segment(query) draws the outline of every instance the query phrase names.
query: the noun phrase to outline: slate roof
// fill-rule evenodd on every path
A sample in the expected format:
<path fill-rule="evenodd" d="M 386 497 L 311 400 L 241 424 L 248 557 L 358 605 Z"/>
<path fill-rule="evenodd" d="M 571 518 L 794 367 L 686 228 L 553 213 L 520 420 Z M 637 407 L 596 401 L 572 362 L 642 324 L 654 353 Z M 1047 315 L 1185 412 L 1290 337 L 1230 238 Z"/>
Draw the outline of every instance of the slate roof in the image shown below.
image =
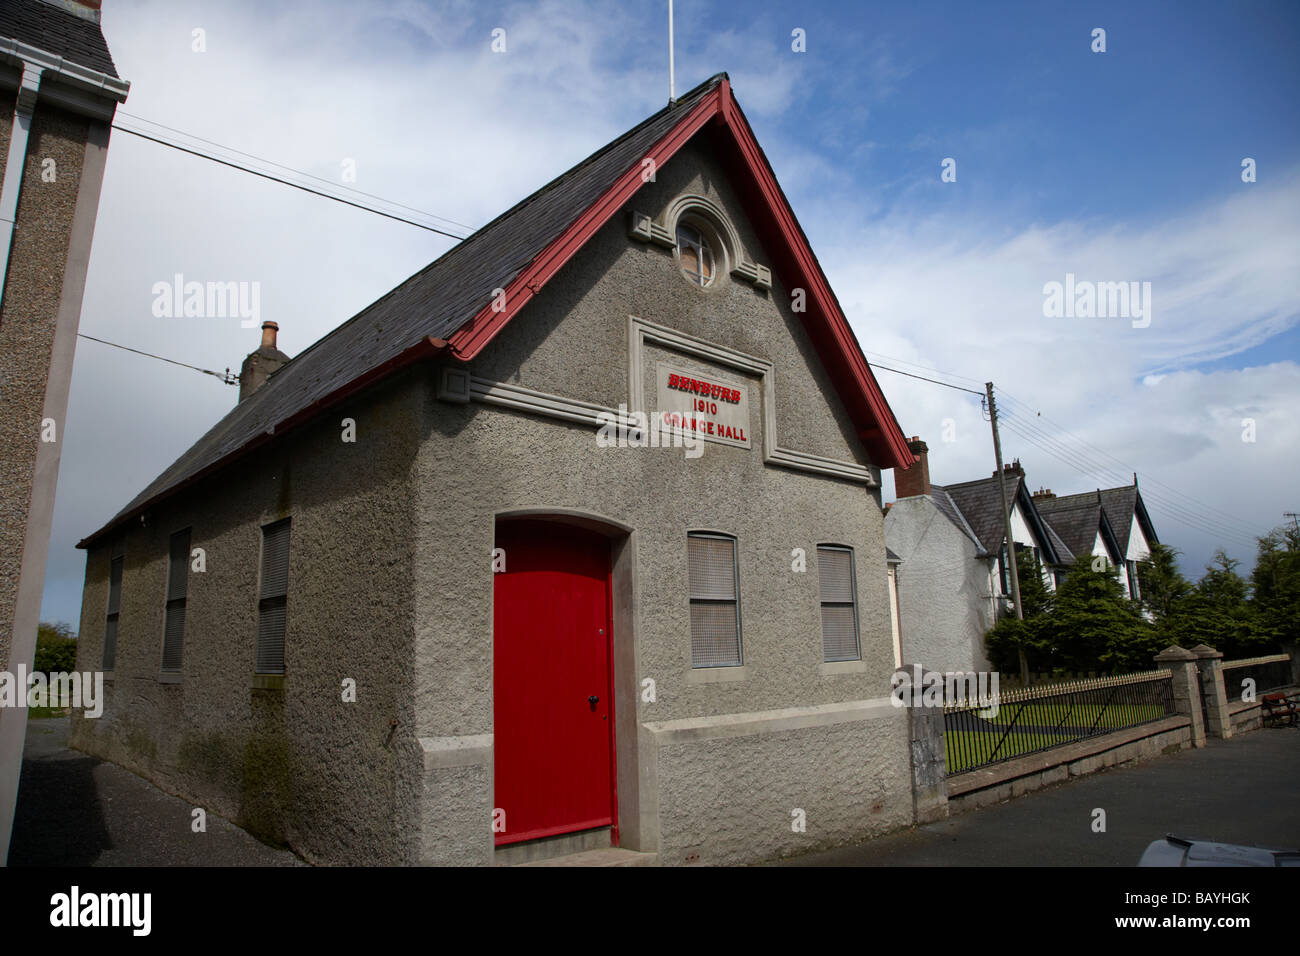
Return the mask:
<path fill-rule="evenodd" d="M 986 478 L 947 486 L 932 486 L 932 493 L 937 487 L 947 494 L 959 515 L 969 527 L 982 551 L 988 555 L 1000 554 L 1005 535 L 1001 493 L 997 475 Z M 1044 546 L 1043 560 L 1050 564 L 1068 564 L 1074 561 L 1073 550 L 1039 514 L 1028 492 L 1023 474 L 1009 472 L 1007 480 L 1007 500 L 1013 507 L 1019 503 L 1022 516 Z"/>
<path fill-rule="evenodd" d="M 1050 523 L 1044 520 L 1043 524 L 1053 549 L 1057 552 L 1057 564 L 1072 564 L 1075 559 L 1075 553 L 1057 533 Z"/>
<path fill-rule="evenodd" d="M 1035 499 L 1036 506 L 1050 528 L 1060 537 L 1071 552 L 1076 555 L 1091 554 L 1100 529 L 1103 511 L 1094 494 L 1092 502 L 1061 508 L 1058 503 L 1063 499 Z"/>
<path fill-rule="evenodd" d="M 1000 553 L 1005 536 L 1001 494 L 998 480 L 995 475 L 984 479 L 944 486 L 946 491 L 970 526 L 982 548 L 991 555 Z M 1007 501 L 1013 504 L 1024 477 L 1017 474 L 1009 474 L 1007 482 Z"/>
<path fill-rule="evenodd" d="M 1135 513 L 1150 543 L 1159 543 L 1136 484 L 1100 490 L 1101 506 L 1106 515 L 1122 557 L 1127 554 Z M 1090 503 L 1096 505 L 1098 490 L 1046 500 L 1053 511 L 1080 507 Z M 1039 508 L 1042 512 L 1044 502 L 1039 500 Z"/>
<path fill-rule="evenodd" d="M 989 552 L 964 517 L 945 487 L 932 484 L 930 498 L 937 508 L 960 530 L 977 546 L 977 557 L 987 556 Z"/>
<path fill-rule="evenodd" d="M 41 0 L 0 0 L 0 37 L 11 38 L 114 78 L 118 75 L 99 24 Z"/>
<path fill-rule="evenodd" d="M 492 289 L 505 288 L 561 232 L 583 213 L 617 177 L 633 166 L 727 75 L 721 72 L 688 92 L 493 220 L 294 358 L 250 396 L 236 406 L 102 528 L 79 544 L 84 547 L 153 500 L 220 463 L 228 456 L 344 388 L 389 364 L 430 337 L 445 339 L 490 302 Z"/>

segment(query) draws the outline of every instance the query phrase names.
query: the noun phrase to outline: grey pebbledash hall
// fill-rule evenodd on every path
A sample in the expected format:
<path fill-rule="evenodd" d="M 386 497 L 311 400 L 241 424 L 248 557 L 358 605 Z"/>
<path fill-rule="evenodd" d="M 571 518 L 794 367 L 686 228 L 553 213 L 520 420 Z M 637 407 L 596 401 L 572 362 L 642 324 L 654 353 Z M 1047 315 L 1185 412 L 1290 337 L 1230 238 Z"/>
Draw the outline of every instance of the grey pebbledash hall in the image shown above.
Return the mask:
<path fill-rule="evenodd" d="M 914 458 L 723 73 L 679 98 L 526 199 L 249 389 L 230 413 L 105 526 L 88 537 L 80 664 L 111 670 L 102 719 L 75 721 L 72 741 L 315 861 L 344 864 L 493 864 L 617 845 L 635 863 L 735 863 L 848 842 L 914 822 L 908 713 L 889 704 L 894 661 L 879 475 Z M 652 414 L 689 442 L 597 441 L 601 427 L 635 431 Z"/>

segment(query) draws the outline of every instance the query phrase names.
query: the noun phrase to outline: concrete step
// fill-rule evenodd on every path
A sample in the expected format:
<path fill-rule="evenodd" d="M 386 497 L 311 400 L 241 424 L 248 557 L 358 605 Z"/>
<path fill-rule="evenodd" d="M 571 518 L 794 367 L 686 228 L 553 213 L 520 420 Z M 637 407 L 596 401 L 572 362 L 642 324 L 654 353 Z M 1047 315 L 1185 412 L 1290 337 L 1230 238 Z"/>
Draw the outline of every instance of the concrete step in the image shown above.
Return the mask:
<path fill-rule="evenodd" d="M 621 848 L 607 847 L 599 849 L 589 850 L 546 859 L 514 864 L 520 866 L 602 867 L 627 866 L 655 866 L 658 858 L 656 853 L 645 853 Z"/>

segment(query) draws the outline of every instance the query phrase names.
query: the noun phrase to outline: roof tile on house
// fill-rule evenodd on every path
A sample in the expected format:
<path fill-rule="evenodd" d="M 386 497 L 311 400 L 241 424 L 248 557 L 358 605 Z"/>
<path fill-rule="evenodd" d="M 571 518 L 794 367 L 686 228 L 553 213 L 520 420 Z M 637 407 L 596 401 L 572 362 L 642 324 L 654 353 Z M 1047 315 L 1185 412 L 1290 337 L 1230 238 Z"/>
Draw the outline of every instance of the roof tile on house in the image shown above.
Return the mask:
<path fill-rule="evenodd" d="M 1057 534 L 1074 555 L 1084 555 L 1092 553 L 1100 527 L 1102 511 L 1093 493 L 1091 502 L 1071 502 L 1062 508 L 1063 498 L 1036 499 L 1035 504 L 1051 530 Z"/>
<path fill-rule="evenodd" d="M 531 275 L 537 261 L 554 259 L 552 243 L 572 232 L 576 224 L 589 221 L 594 207 L 607 200 L 613 185 L 639 170 L 641 159 L 671 137 L 708 120 L 708 109 L 716 108 L 724 126 L 749 128 L 731 94 L 726 73 L 720 73 L 694 88 L 510 209 L 298 355 L 231 411 L 102 528 L 79 543 L 84 547 L 163 497 L 225 464 L 227 460 L 306 420 L 347 393 L 371 384 L 403 364 L 444 350 L 448 339 L 477 331 L 497 289 L 506 289 Z M 877 422 L 864 441 L 880 441 L 887 457 L 895 446 L 906 449 L 904 438 L 873 377 L 848 324 L 831 299 L 824 342 L 844 363 L 846 382 L 864 391 L 856 396 Z M 797 268 L 820 270 L 807 249 Z M 801 231 L 792 242 L 807 243 Z"/>
<path fill-rule="evenodd" d="M 1076 508 L 1089 504 L 1096 505 L 1098 494 L 1122 556 L 1127 555 L 1135 513 L 1151 544 L 1159 543 L 1141 498 L 1137 484 L 1072 495 L 1062 496 L 1037 502 L 1040 511 L 1044 511 L 1044 504 L 1050 504 L 1051 511 Z"/>
<path fill-rule="evenodd" d="M 985 556 L 990 553 L 963 515 L 961 511 L 945 487 L 932 484 L 930 498 L 937 508 L 978 547 L 977 556 Z"/>
<path fill-rule="evenodd" d="M 943 486 L 971 527 L 984 550 L 990 554 L 1000 553 L 1005 536 L 1001 493 L 997 475 L 982 479 Z M 1014 504 L 1023 477 L 1017 474 L 1009 474 L 1006 487 L 1008 503 Z"/>
<path fill-rule="evenodd" d="M 40 0 L 3 0 L 0 4 L 0 37 L 11 38 L 114 78 L 118 75 L 99 24 Z"/>
<path fill-rule="evenodd" d="M 445 338 L 482 309 L 494 289 L 503 288 L 537 256 L 552 238 L 596 200 L 612 180 L 633 164 L 726 75 L 720 74 L 703 83 L 512 207 L 299 354 L 217 423 L 102 528 L 81 543 L 91 541 L 152 500 L 193 477 L 361 377 L 380 369 L 426 338 Z"/>
<path fill-rule="evenodd" d="M 1066 544 L 1050 523 L 1044 520 L 1044 525 L 1052 547 L 1057 552 L 1057 564 L 1071 564 L 1075 559 L 1076 552 Z"/>

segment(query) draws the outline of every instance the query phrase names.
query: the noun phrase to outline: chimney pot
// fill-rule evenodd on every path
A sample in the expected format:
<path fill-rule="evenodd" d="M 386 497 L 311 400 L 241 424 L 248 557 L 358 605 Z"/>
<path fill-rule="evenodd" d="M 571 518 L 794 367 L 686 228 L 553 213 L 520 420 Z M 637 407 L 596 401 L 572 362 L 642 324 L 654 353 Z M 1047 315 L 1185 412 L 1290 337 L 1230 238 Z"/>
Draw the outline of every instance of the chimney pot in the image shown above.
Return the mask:
<path fill-rule="evenodd" d="M 273 321 L 267 321 L 262 324 L 262 338 L 260 347 L 248 355 L 244 360 L 239 377 L 241 402 L 259 388 L 272 374 L 290 361 L 290 357 L 282 352 L 277 347 L 278 324 Z"/>

